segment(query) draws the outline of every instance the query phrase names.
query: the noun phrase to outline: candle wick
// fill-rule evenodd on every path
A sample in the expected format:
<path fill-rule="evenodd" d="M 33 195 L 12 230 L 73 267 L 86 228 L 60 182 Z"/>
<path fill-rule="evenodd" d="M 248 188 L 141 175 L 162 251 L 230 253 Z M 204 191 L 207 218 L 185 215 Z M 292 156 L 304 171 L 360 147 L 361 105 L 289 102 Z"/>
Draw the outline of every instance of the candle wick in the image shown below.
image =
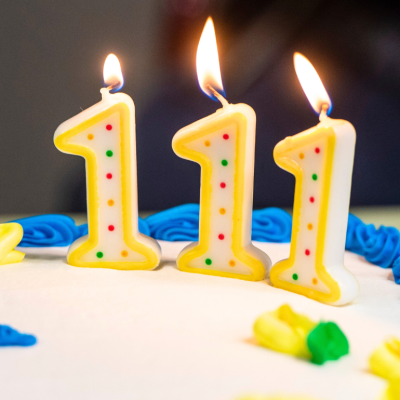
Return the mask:
<path fill-rule="evenodd" d="M 327 118 L 327 113 L 329 106 L 327 104 L 323 104 L 322 107 L 321 112 L 319 118 L 320 122 L 321 121 Z"/>
<path fill-rule="evenodd" d="M 207 85 L 207 87 L 213 94 L 221 103 L 223 106 L 224 107 L 229 105 L 228 101 L 219 93 L 210 85 Z"/>
<path fill-rule="evenodd" d="M 106 88 L 110 91 L 120 86 L 120 81 L 118 81 L 116 82 Z"/>

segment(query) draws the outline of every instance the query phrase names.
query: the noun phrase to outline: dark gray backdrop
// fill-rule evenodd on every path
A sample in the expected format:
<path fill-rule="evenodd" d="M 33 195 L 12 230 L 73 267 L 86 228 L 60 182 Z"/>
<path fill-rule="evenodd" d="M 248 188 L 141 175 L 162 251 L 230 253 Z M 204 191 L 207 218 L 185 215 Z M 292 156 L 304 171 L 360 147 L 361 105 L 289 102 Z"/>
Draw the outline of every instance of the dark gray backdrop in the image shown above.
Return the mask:
<path fill-rule="evenodd" d="M 347 119 L 355 125 L 358 133 L 352 195 L 352 205 L 400 204 L 399 172 L 400 168 L 400 33 L 399 6 L 392 8 L 381 2 L 363 3 L 349 1 L 301 0 L 262 1 L 252 0 L 140 0 L 95 1 L 17 0 L 1 4 L 0 120 L 1 128 L 0 187 L 0 213 L 39 213 L 85 211 L 85 177 L 83 159 L 57 152 L 53 144 L 53 133 L 60 123 L 100 100 L 103 62 L 109 53 L 114 52 L 120 59 L 126 83 L 122 90 L 132 96 L 136 104 L 138 160 L 139 202 L 141 210 L 157 210 L 188 202 L 197 202 L 199 195 L 199 166 L 174 156 L 171 147 L 172 137 L 178 129 L 215 111 L 218 105 L 202 94 L 197 85 L 195 63 L 197 43 L 207 16 L 212 14 L 216 27 L 223 78 L 228 101 L 249 103 L 257 112 L 257 131 L 254 204 L 256 208 L 268 206 L 292 206 L 294 179 L 274 164 L 272 154 L 274 145 L 283 138 L 315 125 L 317 120 L 304 95 L 294 72 L 292 59 L 293 51 L 300 51 L 310 59 L 318 70 L 333 101 L 332 117 Z"/>

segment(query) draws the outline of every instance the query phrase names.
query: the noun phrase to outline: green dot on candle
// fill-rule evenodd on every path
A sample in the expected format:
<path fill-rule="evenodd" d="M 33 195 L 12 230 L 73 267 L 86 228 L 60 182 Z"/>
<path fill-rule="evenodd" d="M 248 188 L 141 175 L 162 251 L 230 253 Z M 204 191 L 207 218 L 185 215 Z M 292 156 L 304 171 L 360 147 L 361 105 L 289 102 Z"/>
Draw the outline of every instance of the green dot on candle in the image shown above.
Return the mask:
<path fill-rule="evenodd" d="M 205 260 L 205 262 L 207 265 L 211 265 L 212 264 L 212 260 L 208 258 Z"/>
<path fill-rule="evenodd" d="M 317 179 L 317 174 L 313 174 L 312 177 L 312 178 L 315 182 Z"/>
<path fill-rule="evenodd" d="M 227 166 L 228 165 L 228 161 L 224 159 L 224 160 L 221 161 L 221 163 L 223 166 Z"/>
<path fill-rule="evenodd" d="M 293 280 L 298 280 L 298 274 L 293 274 L 292 276 Z"/>
<path fill-rule="evenodd" d="M 113 156 L 113 152 L 110 150 L 109 149 L 106 153 L 106 154 L 108 157 L 112 157 Z"/>
<path fill-rule="evenodd" d="M 101 252 L 97 252 L 96 256 L 98 257 L 96 258 L 102 258 L 104 254 Z"/>

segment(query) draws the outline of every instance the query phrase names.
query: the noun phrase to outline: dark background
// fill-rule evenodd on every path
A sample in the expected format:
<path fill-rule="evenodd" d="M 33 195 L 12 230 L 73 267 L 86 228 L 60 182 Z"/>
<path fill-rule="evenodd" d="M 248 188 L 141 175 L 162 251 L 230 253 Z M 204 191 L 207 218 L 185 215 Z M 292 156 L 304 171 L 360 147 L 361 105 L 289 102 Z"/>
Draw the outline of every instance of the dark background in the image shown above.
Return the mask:
<path fill-rule="evenodd" d="M 0 97 L 1 148 L 0 165 L 0 213 L 32 213 L 85 211 L 85 176 L 83 159 L 60 153 L 53 145 L 53 133 L 60 123 L 99 101 L 103 63 L 109 53 L 115 53 L 120 60 L 125 79 L 123 91 L 134 99 L 136 106 L 139 201 L 140 210 L 158 210 L 189 202 L 199 202 L 199 166 L 177 157 L 171 149 L 171 140 L 177 130 L 215 111 L 220 106 L 204 95 L 198 87 L 195 66 L 196 48 L 207 16 L 211 15 L 215 23 L 222 73 L 227 99 L 232 103 L 244 102 L 252 106 L 257 114 L 257 128 L 254 207 L 292 206 L 294 179 L 275 165 L 272 156 L 274 145 L 280 140 L 317 124 L 318 118 L 311 108 L 297 80 L 292 59 L 294 51 L 302 52 L 316 67 L 333 101 L 332 117 L 349 120 L 358 131 L 351 202 L 355 205 L 400 204 L 400 6 L 390 7 L 383 2 L 364 2 L 313 0 L 217 0 L 67 0 L 2 1 L 0 32 L 1 53 L 0 74 L 2 81 Z"/>

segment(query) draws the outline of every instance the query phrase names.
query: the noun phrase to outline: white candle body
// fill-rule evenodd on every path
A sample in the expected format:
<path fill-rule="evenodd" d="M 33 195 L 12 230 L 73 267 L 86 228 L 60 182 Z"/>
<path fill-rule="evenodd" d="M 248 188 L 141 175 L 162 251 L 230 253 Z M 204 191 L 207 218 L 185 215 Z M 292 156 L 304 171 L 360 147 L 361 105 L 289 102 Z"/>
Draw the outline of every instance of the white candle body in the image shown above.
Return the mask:
<path fill-rule="evenodd" d="M 271 271 L 271 281 L 275 286 L 299 293 L 329 304 L 338 305 L 349 303 L 358 295 L 359 287 L 355 278 L 344 266 L 344 256 L 355 145 L 355 130 L 349 122 L 342 120 L 335 120 L 325 117 L 317 126 L 292 137 L 288 137 L 276 146 L 274 156 L 278 165 L 296 175 L 296 184 L 291 251 L 290 258 L 274 265 Z"/>
<path fill-rule="evenodd" d="M 353 167 L 356 137 L 356 133 L 353 125 L 346 121 L 342 120 L 336 120 L 329 118 L 325 118 L 319 125 L 333 128 L 336 136 L 335 149 L 332 170 L 330 193 L 329 205 L 327 218 L 324 250 L 324 265 L 326 265 L 328 273 L 337 281 L 341 290 L 341 295 L 339 300 L 333 303 L 335 305 L 341 305 L 349 303 L 355 299 L 359 293 L 359 285 L 356 279 L 344 266 L 344 257 L 351 189 Z"/>
<path fill-rule="evenodd" d="M 110 94 L 107 89 L 101 89 L 103 100 L 60 125 L 55 134 L 54 138 L 57 148 L 65 153 L 82 155 L 86 161 L 86 168 L 89 235 L 79 239 L 70 247 L 68 258 L 73 265 L 125 269 L 151 269 L 157 267 L 160 257 L 160 249 L 158 243 L 153 239 L 141 234 L 138 229 L 137 182 L 135 122 L 135 112 L 133 100 L 127 95 L 122 93 Z M 78 251 L 86 244 L 84 251 Z M 76 263 L 72 258 L 79 258 Z M 76 251 L 82 253 L 77 256 Z"/>
<path fill-rule="evenodd" d="M 173 148 L 178 156 L 200 163 L 202 169 L 200 207 L 199 242 L 195 242 L 186 247 L 178 257 L 177 262 L 180 269 L 187 271 L 252 280 L 264 279 L 266 269 L 270 267 L 270 258 L 251 244 L 251 227 L 253 192 L 255 129 L 256 117 L 253 109 L 245 104 L 225 105 L 215 113 L 188 126 L 177 132 L 173 140 Z"/>

